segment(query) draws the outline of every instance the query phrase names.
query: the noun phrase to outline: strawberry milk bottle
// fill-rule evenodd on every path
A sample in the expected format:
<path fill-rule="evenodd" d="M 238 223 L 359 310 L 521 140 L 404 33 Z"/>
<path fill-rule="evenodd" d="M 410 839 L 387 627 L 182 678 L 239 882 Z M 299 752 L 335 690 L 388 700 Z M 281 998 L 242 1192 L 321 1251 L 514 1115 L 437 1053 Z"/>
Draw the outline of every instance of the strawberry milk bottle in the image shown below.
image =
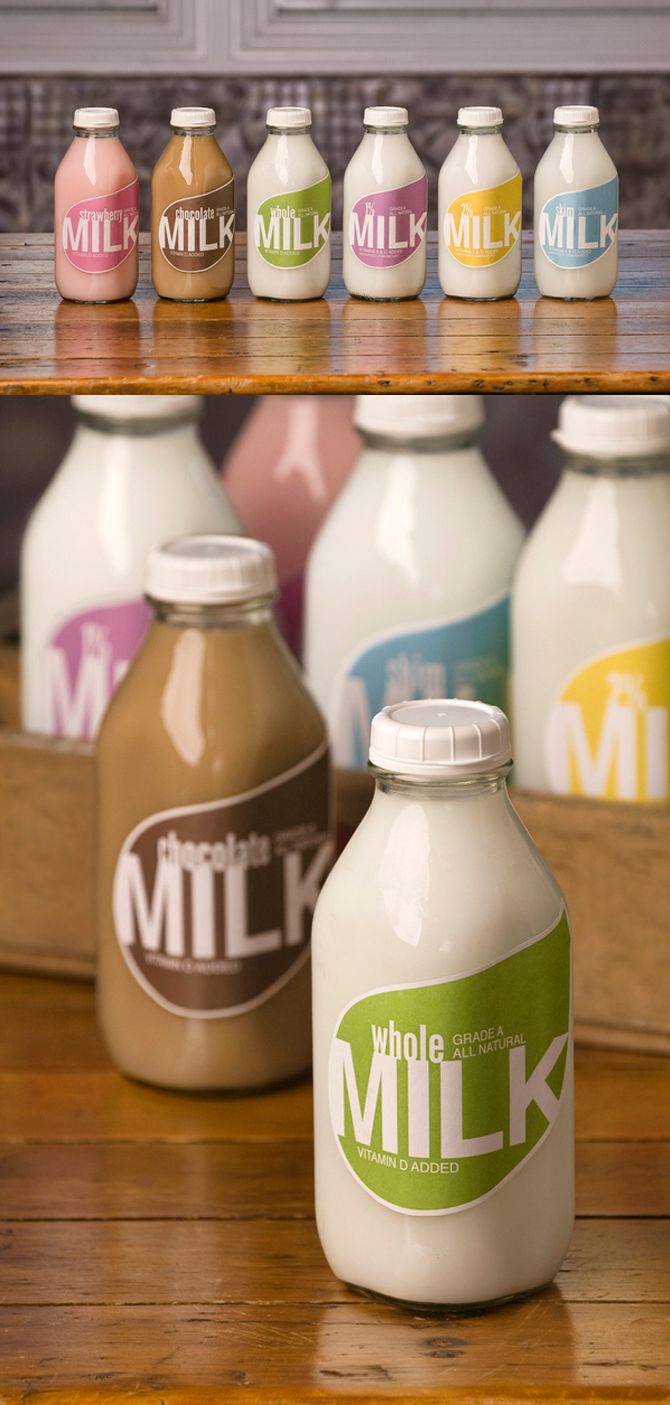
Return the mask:
<path fill-rule="evenodd" d="M 78 108 L 74 114 L 74 138 L 58 168 L 55 179 L 55 211 L 54 226 L 56 286 L 61 297 L 80 302 L 113 302 L 132 297 L 138 277 L 139 189 L 136 170 L 119 138 L 119 116 L 116 108 Z"/>

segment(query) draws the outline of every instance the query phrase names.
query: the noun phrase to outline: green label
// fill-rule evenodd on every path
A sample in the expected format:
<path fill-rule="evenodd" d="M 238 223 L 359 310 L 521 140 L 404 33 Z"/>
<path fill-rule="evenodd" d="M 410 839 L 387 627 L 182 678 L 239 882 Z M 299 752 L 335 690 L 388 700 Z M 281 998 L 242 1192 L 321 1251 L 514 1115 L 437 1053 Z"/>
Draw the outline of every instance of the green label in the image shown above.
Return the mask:
<path fill-rule="evenodd" d="M 331 1046 L 328 1073 L 330 1117 L 338 1144 L 352 1174 L 374 1198 L 394 1209 L 413 1214 L 443 1214 L 463 1209 L 487 1197 L 533 1153 L 556 1120 L 565 1078 L 569 1034 L 571 954 L 568 921 L 564 910 L 555 926 L 489 967 L 451 979 L 374 990 L 353 1002 L 340 1016 Z"/>
<path fill-rule="evenodd" d="M 259 205 L 254 221 L 254 237 L 256 246 L 262 258 L 275 268 L 299 268 L 310 262 L 329 241 L 331 226 L 331 179 L 329 175 L 305 189 L 273 195 Z"/>

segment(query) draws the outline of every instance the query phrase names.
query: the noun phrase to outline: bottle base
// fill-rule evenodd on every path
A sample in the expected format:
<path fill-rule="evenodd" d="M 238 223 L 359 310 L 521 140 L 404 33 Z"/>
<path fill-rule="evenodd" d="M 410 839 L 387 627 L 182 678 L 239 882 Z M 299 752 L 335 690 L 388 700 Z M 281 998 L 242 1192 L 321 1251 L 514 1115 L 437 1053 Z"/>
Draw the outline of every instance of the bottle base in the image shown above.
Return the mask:
<path fill-rule="evenodd" d="M 228 297 L 230 290 L 224 293 L 215 294 L 209 297 L 195 297 L 191 298 L 183 297 L 175 297 L 161 293 L 155 290 L 158 298 L 162 301 L 169 301 L 173 303 L 192 304 L 201 304 L 224 301 Z"/>
<path fill-rule="evenodd" d="M 76 298 L 62 293 L 58 289 L 61 300 L 75 305 L 90 306 L 101 306 L 110 305 L 133 300 L 135 289 L 132 293 L 126 294 L 116 298 L 94 299 Z"/>
<path fill-rule="evenodd" d="M 555 301 L 560 301 L 574 303 L 589 303 L 595 301 L 601 301 L 612 298 L 612 292 L 596 294 L 589 296 L 550 294 L 551 293 L 540 293 L 540 297 Z"/>
<path fill-rule="evenodd" d="M 322 300 L 325 295 L 325 289 L 323 293 L 316 293 L 300 298 L 294 298 L 280 297 L 267 294 L 260 294 L 254 293 L 253 296 L 259 301 L 280 304 L 308 303 Z"/>
<path fill-rule="evenodd" d="M 528 1289 L 476 1302 L 462 1302 L 454 1301 L 439 1303 L 429 1303 L 394 1297 L 347 1282 L 345 1286 L 358 1295 L 370 1300 L 392 1305 L 413 1313 L 432 1316 L 449 1312 L 470 1313 L 474 1314 L 487 1311 L 512 1302 L 523 1300 L 541 1292 L 551 1285 L 551 1279 Z"/>
<path fill-rule="evenodd" d="M 397 303 L 407 301 L 416 300 L 421 297 L 421 292 L 407 294 L 395 296 L 376 297 L 372 295 L 352 292 L 351 290 L 347 289 L 349 296 L 358 300 L 374 303 Z"/>
<path fill-rule="evenodd" d="M 487 296 L 479 296 L 444 292 L 445 299 L 451 300 L 484 304 L 502 301 L 511 301 L 517 296 L 518 288 L 513 292 Z"/>
<path fill-rule="evenodd" d="M 116 1070 L 122 1077 L 139 1086 L 186 1097 L 209 1098 L 225 1097 L 231 1099 L 257 1096 L 262 1096 L 270 1092 L 278 1092 L 304 1083 L 310 1076 L 311 1070 L 309 1065 L 297 1072 L 279 1080 L 232 1087 L 223 1084 L 200 1087 L 196 1085 L 178 1084 L 170 1080 L 160 1081 L 142 1077 L 123 1068 L 119 1064 L 115 1064 Z"/>

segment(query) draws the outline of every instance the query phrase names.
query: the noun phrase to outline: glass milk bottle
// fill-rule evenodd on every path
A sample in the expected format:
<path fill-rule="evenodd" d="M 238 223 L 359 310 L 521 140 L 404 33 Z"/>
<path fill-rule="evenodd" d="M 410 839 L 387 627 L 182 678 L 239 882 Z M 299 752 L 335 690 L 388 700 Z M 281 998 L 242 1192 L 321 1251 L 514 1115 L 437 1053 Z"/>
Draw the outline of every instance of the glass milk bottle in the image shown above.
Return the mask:
<path fill-rule="evenodd" d="M 563 401 L 556 438 L 565 454 L 565 466 L 557 488 L 528 538 L 515 579 L 512 608 L 513 682 L 513 722 L 515 730 L 515 783 L 525 788 L 618 801 L 669 802 L 670 793 L 670 404 L 654 397 L 597 395 Z"/>
<path fill-rule="evenodd" d="M 264 544 L 248 539 L 211 535 L 178 540 L 149 553 L 145 584 L 153 618 L 145 641 L 113 701 L 102 728 L 98 749 L 99 927 L 98 1018 L 112 1058 L 122 1073 L 160 1086 L 197 1090 L 258 1088 L 280 1083 L 308 1070 L 311 1052 L 309 951 L 313 908 L 331 861 L 329 765 L 325 725 L 274 625 L 272 610 L 276 581 L 272 552 Z"/>
<path fill-rule="evenodd" d="M 505 780 L 512 764 L 507 719 L 499 709 L 452 699 L 391 706 L 373 720 L 369 760 L 377 784 L 371 807 L 329 877 L 317 905 L 313 934 L 313 987 L 316 1220 L 322 1247 L 334 1274 L 359 1290 L 426 1307 L 492 1304 L 541 1287 L 553 1279 L 567 1251 L 573 1226 L 573 1109 L 570 934 L 562 894 L 510 803 Z"/>
<path fill-rule="evenodd" d="M 610 295 L 616 283 L 618 252 L 618 178 L 616 169 L 599 136 L 599 114 L 597 106 L 557 107 L 554 113 L 555 135 L 537 167 L 534 186 L 535 259 L 534 269 L 537 286 L 542 295 L 569 300 L 587 300 Z"/>
<path fill-rule="evenodd" d="M 305 664 L 310 686 L 327 716 L 337 765 L 357 769 L 365 768 L 371 719 L 384 705 L 410 698 L 452 695 L 505 705 L 507 687 L 509 590 L 524 531 L 485 463 L 477 442 L 484 415 L 479 396 L 360 396 L 356 409 L 356 424 L 364 443 L 360 460 L 317 535 L 307 562 Z"/>
<path fill-rule="evenodd" d="M 498 107 L 460 108 L 458 115 L 459 136 L 440 170 L 438 193 L 438 268 L 441 287 L 448 296 L 476 300 L 493 300 L 513 296 L 519 286 L 521 271 L 522 180 L 518 165 L 502 137 L 503 114 Z"/>
<path fill-rule="evenodd" d="M 216 139 L 216 115 L 212 108 L 175 108 L 171 114 L 172 136 L 155 167 L 152 176 L 152 280 L 158 296 L 179 301 L 205 301 L 225 297 L 233 283 L 235 256 L 235 183 L 232 169 Z"/>
<path fill-rule="evenodd" d="M 267 138 L 249 171 L 247 186 L 247 267 L 249 286 L 254 296 L 285 301 L 302 301 L 321 297 L 327 289 L 330 274 L 331 182 L 329 171 L 311 137 L 312 118 L 309 108 L 277 107 L 267 112 Z"/>
<path fill-rule="evenodd" d="M 423 165 L 408 137 L 408 112 L 403 107 L 368 107 L 364 113 L 364 136 L 345 170 L 343 196 L 343 275 L 345 285 L 350 294 L 373 300 L 399 300 L 419 296 L 425 282 L 428 205 L 428 181 Z"/>
<path fill-rule="evenodd" d="M 131 298 L 138 280 L 139 188 L 136 170 L 119 138 L 119 113 L 113 108 L 78 108 L 74 114 L 74 139 L 56 171 L 54 194 L 55 282 L 61 297 L 80 302 L 110 302 Z"/>
<path fill-rule="evenodd" d="M 143 598 L 144 565 L 149 548 L 178 532 L 218 529 L 232 533 L 240 529 L 234 512 L 220 488 L 213 465 L 198 435 L 199 397 L 189 396 L 73 396 L 78 425 L 64 460 L 31 516 L 23 541 L 21 567 L 23 726 L 28 730 L 61 737 L 94 739 L 114 688 L 124 674 L 146 630 L 150 612 Z"/>

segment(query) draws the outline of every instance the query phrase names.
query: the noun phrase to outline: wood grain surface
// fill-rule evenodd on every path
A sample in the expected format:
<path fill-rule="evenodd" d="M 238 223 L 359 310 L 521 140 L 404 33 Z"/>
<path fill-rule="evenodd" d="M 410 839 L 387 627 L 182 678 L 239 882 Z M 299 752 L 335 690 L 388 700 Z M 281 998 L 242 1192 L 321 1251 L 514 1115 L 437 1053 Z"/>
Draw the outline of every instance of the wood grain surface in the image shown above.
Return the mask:
<path fill-rule="evenodd" d="M 533 281 L 530 234 L 525 235 L 523 277 L 518 297 L 497 303 L 469 303 L 443 297 L 437 278 L 435 237 L 430 242 L 428 281 L 421 299 L 393 304 L 368 303 L 348 297 L 341 281 L 340 241 L 335 239 L 332 285 L 325 299 L 291 305 L 254 300 L 246 285 L 244 238 L 239 240 L 235 289 L 225 302 L 191 305 L 157 301 L 150 282 L 146 236 L 142 244 L 140 287 L 134 301 L 99 307 L 61 302 L 54 287 L 51 235 L 0 236 L 0 393 L 142 392 L 261 393 L 270 392 L 589 391 L 670 391 L 670 232 L 622 232 L 620 274 L 614 297 L 590 303 L 567 303 L 539 297 Z"/>
<path fill-rule="evenodd" d="M 171 1095 L 130 1083 L 112 1070 L 95 1030 L 92 991 L 83 984 L 7 975 L 0 979 L 0 1391 L 2 1405 L 38 1400 L 44 1405 L 208 1405 L 240 1400 L 252 1405 L 323 1405 L 334 1400 L 472 1405 L 658 1402 L 670 1400 L 670 1059 L 584 1049 L 577 1052 L 577 1225 L 568 1257 L 553 1286 L 529 1299 L 485 1314 L 455 1312 L 424 1316 L 358 1298 L 332 1276 L 321 1254 L 312 1212 L 311 1101 L 308 1084 L 248 1099 Z"/>

